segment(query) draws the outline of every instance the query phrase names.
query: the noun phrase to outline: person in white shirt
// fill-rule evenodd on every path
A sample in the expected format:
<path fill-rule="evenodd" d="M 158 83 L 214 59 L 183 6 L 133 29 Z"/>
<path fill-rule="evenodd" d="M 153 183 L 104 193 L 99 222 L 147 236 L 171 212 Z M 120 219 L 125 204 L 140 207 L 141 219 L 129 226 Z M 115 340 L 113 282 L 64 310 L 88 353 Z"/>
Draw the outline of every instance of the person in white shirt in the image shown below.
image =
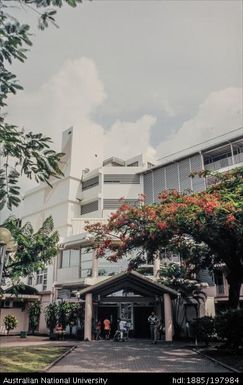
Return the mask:
<path fill-rule="evenodd" d="M 126 330 L 127 323 L 126 321 L 121 319 L 119 322 L 119 329 L 121 337 L 121 341 L 122 339 L 123 341 L 124 333 Z"/>

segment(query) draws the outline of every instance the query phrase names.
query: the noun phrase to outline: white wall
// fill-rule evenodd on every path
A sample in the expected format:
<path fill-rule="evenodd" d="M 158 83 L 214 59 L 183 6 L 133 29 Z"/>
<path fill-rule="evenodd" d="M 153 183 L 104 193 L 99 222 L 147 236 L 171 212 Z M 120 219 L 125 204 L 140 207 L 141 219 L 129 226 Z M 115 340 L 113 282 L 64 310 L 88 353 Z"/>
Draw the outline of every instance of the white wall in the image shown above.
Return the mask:
<path fill-rule="evenodd" d="M 23 312 L 21 308 L 1 308 L 0 311 L 0 329 L 4 328 L 4 317 L 7 315 L 11 315 L 15 316 L 18 321 L 17 327 L 14 330 L 10 331 L 10 334 L 15 334 L 20 332 L 21 331 L 28 331 L 29 321 L 28 311 L 26 308 Z"/>
<path fill-rule="evenodd" d="M 108 183 L 103 185 L 103 198 L 106 199 L 119 199 L 122 197 L 124 197 L 128 199 L 137 199 L 138 195 L 142 193 L 142 184 L 116 184 Z"/>
<path fill-rule="evenodd" d="M 76 267 L 70 267 L 62 268 L 57 270 L 57 282 L 60 283 L 67 282 L 76 281 L 80 280 L 80 270 L 79 266 L 74 266 Z M 81 281 L 83 281 L 82 279 Z"/>

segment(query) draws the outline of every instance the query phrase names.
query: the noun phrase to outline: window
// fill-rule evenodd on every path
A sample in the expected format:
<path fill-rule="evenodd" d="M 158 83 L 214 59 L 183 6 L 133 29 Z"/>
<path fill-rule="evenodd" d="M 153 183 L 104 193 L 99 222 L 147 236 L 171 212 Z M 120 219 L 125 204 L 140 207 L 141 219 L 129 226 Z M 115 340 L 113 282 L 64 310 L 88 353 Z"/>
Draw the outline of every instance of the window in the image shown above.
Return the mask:
<path fill-rule="evenodd" d="M 60 260 L 60 268 L 66 268 L 78 266 L 80 265 L 80 249 L 69 249 L 67 250 L 63 250 L 61 251 Z"/>
<path fill-rule="evenodd" d="M 138 161 L 134 162 L 130 164 L 127 164 L 127 167 L 138 167 L 139 165 Z"/>
<path fill-rule="evenodd" d="M 36 282 L 37 285 L 40 284 L 44 285 L 43 286 L 43 290 L 46 290 L 47 286 L 47 269 L 42 269 L 44 270 L 39 270 L 37 271 Z"/>
<path fill-rule="evenodd" d="M 123 201 L 122 201 L 119 199 L 104 199 L 104 209 L 117 209 L 124 203 L 131 204 L 129 205 L 135 206 L 139 203 L 137 199 L 126 199 Z"/>
<path fill-rule="evenodd" d="M 90 277 L 92 274 L 92 265 L 93 255 L 93 251 L 88 251 L 85 249 L 81 249 L 81 261 L 80 272 L 80 276 L 81 278 Z"/>
<path fill-rule="evenodd" d="M 81 215 L 90 213 L 91 212 L 97 211 L 98 209 L 98 200 L 93 202 L 92 202 L 81 206 Z"/>
<path fill-rule="evenodd" d="M 95 185 L 96 187 L 99 183 L 99 176 L 95 176 L 97 177 L 94 177 L 84 181 L 82 181 L 82 191 L 84 191 L 94 187 Z"/>
<path fill-rule="evenodd" d="M 33 284 L 33 276 L 28 276 L 27 284 L 30 286 L 34 285 Z"/>
<path fill-rule="evenodd" d="M 112 276 L 123 271 L 126 271 L 128 266 L 128 261 L 126 257 L 124 257 L 120 259 L 116 262 L 111 262 L 104 257 L 103 258 L 99 258 L 98 263 L 98 275 L 101 276 Z"/>
<path fill-rule="evenodd" d="M 112 183 L 129 184 L 139 184 L 140 182 L 140 177 L 139 175 L 129 174 L 108 174 L 104 175 L 104 183 Z"/>

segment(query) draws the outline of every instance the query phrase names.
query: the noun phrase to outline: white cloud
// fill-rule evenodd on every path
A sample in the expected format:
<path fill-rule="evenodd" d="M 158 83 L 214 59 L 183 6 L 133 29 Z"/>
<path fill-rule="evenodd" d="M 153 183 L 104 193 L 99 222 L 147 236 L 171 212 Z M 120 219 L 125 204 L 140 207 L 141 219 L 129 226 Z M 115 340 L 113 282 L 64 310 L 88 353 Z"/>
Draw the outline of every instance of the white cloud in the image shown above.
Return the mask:
<path fill-rule="evenodd" d="M 61 132 L 71 126 L 78 127 L 80 130 L 87 129 L 87 120 L 96 107 L 102 103 L 106 97 L 103 84 L 99 78 L 95 63 L 90 59 L 84 57 L 76 60 L 69 60 L 65 62 L 59 71 L 37 90 L 31 93 L 25 91 L 16 96 L 11 98 L 9 102 L 9 119 L 24 127 L 27 131 L 32 130 L 36 132 L 42 132 L 52 137 L 56 145 L 60 148 Z M 85 125 L 81 125 L 85 120 Z"/>
<path fill-rule="evenodd" d="M 55 144 L 55 146 L 59 151 L 61 142 L 62 131 L 72 126 L 74 127 L 75 135 L 80 150 L 79 154 L 80 170 L 83 162 L 85 168 L 91 153 L 104 153 L 106 158 L 113 155 L 124 158 L 128 158 L 140 153 L 144 153 L 153 158 L 155 151 L 149 144 L 151 131 L 157 119 L 152 116 L 145 115 L 133 122 L 117 120 L 107 129 L 98 124 L 93 117 L 96 110 L 107 98 L 102 80 L 99 77 L 95 62 L 91 59 L 83 57 L 75 60 L 69 60 L 64 63 L 58 72 L 54 75 L 44 84 L 40 88 L 33 92 L 24 91 L 15 97 L 10 98 L 9 103 L 9 119 L 22 127 L 23 125 L 26 131 L 32 130 L 36 132 L 42 132 L 51 137 Z"/>
<path fill-rule="evenodd" d="M 198 113 L 192 119 L 185 121 L 181 128 L 177 132 L 170 136 L 164 141 L 157 146 L 157 159 L 188 147 L 199 143 L 219 135 L 226 133 L 243 125 L 242 88 L 237 88 L 231 87 L 210 93 L 204 102 L 199 106 Z"/>
<path fill-rule="evenodd" d="M 150 140 L 150 136 L 152 128 L 156 121 L 156 118 L 150 115 L 145 115 L 141 117 L 141 118 L 134 122 L 126 122 L 118 120 L 111 126 L 110 130 L 106 133 L 105 138 L 105 152 L 106 156 L 115 155 L 122 158 L 127 158 L 132 157 L 140 153 L 144 153 L 149 159 L 154 159 L 155 153 L 155 149 L 149 144 Z"/>

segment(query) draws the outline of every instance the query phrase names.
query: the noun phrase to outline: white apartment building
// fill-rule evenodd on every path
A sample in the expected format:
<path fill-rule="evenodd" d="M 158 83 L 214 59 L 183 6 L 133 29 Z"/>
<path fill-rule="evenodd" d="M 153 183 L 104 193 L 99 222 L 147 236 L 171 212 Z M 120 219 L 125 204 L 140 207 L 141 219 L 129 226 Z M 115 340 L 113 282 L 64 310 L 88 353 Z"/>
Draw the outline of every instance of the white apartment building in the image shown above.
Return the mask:
<path fill-rule="evenodd" d="M 126 258 L 116 263 L 107 262 L 106 258 L 97 260 L 93 252 L 87 252 L 86 248 L 91 242 L 84 229 L 87 223 L 105 222 L 111 213 L 121 205 L 121 198 L 132 204 L 136 204 L 139 194 L 145 193 L 145 203 L 157 202 L 160 191 L 167 189 L 202 191 L 213 181 L 209 179 L 195 178 L 190 177 L 191 172 L 206 169 L 224 171 L 243 164 L 243 127 L 216 138 L 161 159 L 154 165 L 141 155 L 125 160 L 113 157 L 103 161 L 101 149 L 92 147 L 89 159 L 82 154 L 85 144 L 73 128 L 63 132 L 62 151 L 66 154 L 63 160 L 64 178 L 52 181 L 53 189 L 43 184 L 27 192 L 24 199 L 23 222 L 30 221 L 35 228 L 39 228 L 46 217 L 52 215 L 56 227 L 60 235 L 60 253 L 46 269 L 27 279 L 25 283 L 36 288 L 42 299 L 43 306 L 54 300 L 78 301 L 76 293 L 81 291 L 81 298 L 86 298 L 86 337 L 90 338 L 92 316 L 97 319 L 109 315 L 115 319 L 125 313 L 129 315 L 131 321 L 140 332 L 140 336 L 145 336 L 144 322 L 151 309 L 157 309 L 158 314 L 163 318 L 163 310 L 168 329 L 171 322 L 171 299 L 175 298 L 176 293 L 134 273 L 126 275 L 127 262 Z M 201 280 L 208 283 L 205 314 L 214 314 L 214 304 L 219 305 L 227 300 L 228 288 L 223 273 L 219 271 L 213 278 L 206 272 L 202 272 Z M 40 332 L 46 332 L 43 314 L 40 324 Z M 171 340 L 171 333 L 167 334 L 167 339 Z M 92 296 L 96 304 L 92 305 Z M 93 308 L 91 312 L 87 310 Z"/>

